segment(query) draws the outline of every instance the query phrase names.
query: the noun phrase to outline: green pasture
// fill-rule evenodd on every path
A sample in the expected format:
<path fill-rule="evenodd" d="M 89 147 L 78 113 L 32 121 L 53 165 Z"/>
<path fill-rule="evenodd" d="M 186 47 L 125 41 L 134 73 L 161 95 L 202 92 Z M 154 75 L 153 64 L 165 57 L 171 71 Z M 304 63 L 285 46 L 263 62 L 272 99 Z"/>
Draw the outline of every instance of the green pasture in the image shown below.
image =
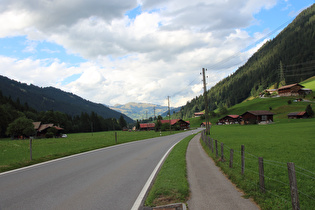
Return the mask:
<path fill-rule="evenodd" d="M 306 87 L 304 88 L 312 89 L 313 92 L 315 92 L 315 76 L 312 77 L 300 83 L 302 85 Z"/>
<path fill-rule="evenodd" d="M 315 158 L 314 154 L 315 148 L 315 119 L 306 119 L 284 120 L 268 125 L 229 125 L 213 126 L 211 129 L 211 137 L 218 141 L 218 146 L 224 142 L 224 158 L 227 162 L 219 162 L 221 150 L 219 146 L 219 158 L 207 148 L 206 150 L 232 181 L 248 195 L 254 198 L 257 203 L 264 209 L 291 209 L 291 201 L 287 165 L 288 162 L 293 162 L 295 165 L 301 209 L 312 209 L 315 205 L 315 165 L 314 167 Z M 265 179 L 265 183 L 266 193 L 261 193 L 259 187 L 258 161 L 258 157 L 263 157 L 264 161 Z M 245 145 L 245 174 L 241 176 L 241 145 Z M 234 160 L 233 169 L 229 168 L 230 149 L 234 150 Z"/>
<path fill-rule="evenodd" d="M 228 110 L 227 114 L 215 117 L 210 118 L 210 121 L 214 126 L 219 119 L 227 115 L 241 115 L 247 111 L 258 110 L 269 110 L 274 113 L 274 121 L 286 121 L 288 113 L 300 111 L 305 111 L 308 104 L 312 105 L 314 112 L 315 110 L 315 100 L 311 101 L 293 102 L 297 97 L 277 97 L 275 98 L 257 98 L 250 100 L 245 101 L 230 108 Z M 184 120 L 190 121 L 191 128 L 196 127 L 200 127 L 200 124 L 205 121 L 198 118 L 190 118 Z M 292 103 L 290 104 L 288 103 L 289 99 Z"/>
<path fill-rule="evenodd" d="M 68 134 L 67 138 L 36 139 L 32 141 L 32 154 L 33 160 L 30 162 L 30 157 L 29 140 L 22 140 L 0 139 L 0 172 L 9 170 L 37 163 L 49 160 L 74 154 L 109 146 L 115 145 L 115 131 L 110 131 L 106 132 L 88 133 Z M 118 144 L 123 143 L 151 138 L 160 136 L 160 132 L 150 131 L 133 132 L 121 131 L 117 131 L 117 136 Z M 171 133 L 169 132 L 162 132 L 162 135 L 168 135 Z M 176 133 L 173 130 L 172 134 Z"/>

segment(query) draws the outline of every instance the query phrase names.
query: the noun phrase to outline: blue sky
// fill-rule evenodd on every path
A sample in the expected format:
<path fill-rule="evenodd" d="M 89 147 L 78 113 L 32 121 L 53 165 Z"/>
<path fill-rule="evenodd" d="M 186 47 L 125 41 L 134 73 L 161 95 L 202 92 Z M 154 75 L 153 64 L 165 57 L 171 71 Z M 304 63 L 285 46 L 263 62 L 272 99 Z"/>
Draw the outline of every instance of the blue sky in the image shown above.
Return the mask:
<path fill-rule="evenodd" d="M 209 67 L 208 74 L 213 79 L 207 82 L 209 88 L 234 71 L 248 59 L 266 40 L 274 37 L 280 30 L 268 37 L 266 35 L 285 23 L 291 22 L 302 9 L 314 4 L 313 0 L 298 1 L 294 0 L 268 0 L 264 1 L 252 0 L 229 0 L 224 2 L 207 0 L 197 0 L 193 2 L 186 0 L 155 1 L 143 0 L 92 1 L 88 4 L 83 0 L 74 1 L 72 7 L 68 7 L 67 2 L 59 0 L 52 1 L 46 4 L 32 0 L 27 1 L 17 0 L 3 0 L 0 10 L 0 74 L 19 81 L 41 86 L 52 86 L 78 95 L 92 101 L 112 105 L 118 103 L 141 102 L 165 105 L 167 95 L 172 96 L 173 107 L 185 104 L 189 100 L 202 93 L 202 85 L 199 78 L 201 69 Z M 222 60 L 227 61 L 221 65 Z M 235 56 L 233 60 L 228 58 Z"/>

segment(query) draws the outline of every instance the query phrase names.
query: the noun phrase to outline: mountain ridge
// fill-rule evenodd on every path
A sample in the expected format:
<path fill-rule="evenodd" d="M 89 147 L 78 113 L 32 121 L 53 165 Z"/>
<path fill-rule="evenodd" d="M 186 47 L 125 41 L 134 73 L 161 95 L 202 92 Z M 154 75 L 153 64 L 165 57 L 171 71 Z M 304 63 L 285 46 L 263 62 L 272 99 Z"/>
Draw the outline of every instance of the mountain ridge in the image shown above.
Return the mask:
<path fill-rule="evenodd" d="M 85 99 L 72 93 L 63 91 L 59 89 L 52 87 L 40 87 L 30 84 L 23 83 L 10 79 L 7 77 L 0 75 L 0 90 L 4 96 L 10 97 L 14 100 L 18 99 L 22 104 L 27 103 L 29 106 L 38 111 L 46 111 L 53 110 L 62 112 L 68 114 L 72 116 L 79 115 L 83 112 L 90 113 L 92 111 L 106 119 L 109 118 L 114 118 L 118 119 L 122 115 L 128 123 L 132 123 L 134 121 L 128 116 L 111 109 L 104 105 L 99 103 L 95 103 Z"/>

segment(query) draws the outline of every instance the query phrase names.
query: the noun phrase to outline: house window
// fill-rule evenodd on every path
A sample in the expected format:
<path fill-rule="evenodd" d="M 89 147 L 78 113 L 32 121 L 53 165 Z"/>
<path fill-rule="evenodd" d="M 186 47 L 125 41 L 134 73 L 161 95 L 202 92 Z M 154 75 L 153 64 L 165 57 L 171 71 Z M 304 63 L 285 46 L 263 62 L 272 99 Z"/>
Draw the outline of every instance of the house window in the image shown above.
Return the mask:
<path fill-rule="evenodd" d="M 262 115 L 262 119 L 261 117 L 262 121 L 267 121 L 267 116 L 266 115 Z"/>

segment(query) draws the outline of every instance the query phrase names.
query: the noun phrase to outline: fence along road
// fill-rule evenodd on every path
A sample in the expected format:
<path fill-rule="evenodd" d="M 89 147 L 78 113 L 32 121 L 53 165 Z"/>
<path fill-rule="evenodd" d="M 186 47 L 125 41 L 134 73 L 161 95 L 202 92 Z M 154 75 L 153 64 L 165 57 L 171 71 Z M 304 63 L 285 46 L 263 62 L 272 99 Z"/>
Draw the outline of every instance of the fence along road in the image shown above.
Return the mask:
<path fill-rule="evenodd" d="M 192 131 L 187 132 L 123 144 L 68 157 L 29 167 L 0 174 L 0 209 L 108 209 L 115 209 L 120 210 L 131 209 L 143 187 L 157 164 L 167 151 L 176 143 L 192 133 Z"/>

